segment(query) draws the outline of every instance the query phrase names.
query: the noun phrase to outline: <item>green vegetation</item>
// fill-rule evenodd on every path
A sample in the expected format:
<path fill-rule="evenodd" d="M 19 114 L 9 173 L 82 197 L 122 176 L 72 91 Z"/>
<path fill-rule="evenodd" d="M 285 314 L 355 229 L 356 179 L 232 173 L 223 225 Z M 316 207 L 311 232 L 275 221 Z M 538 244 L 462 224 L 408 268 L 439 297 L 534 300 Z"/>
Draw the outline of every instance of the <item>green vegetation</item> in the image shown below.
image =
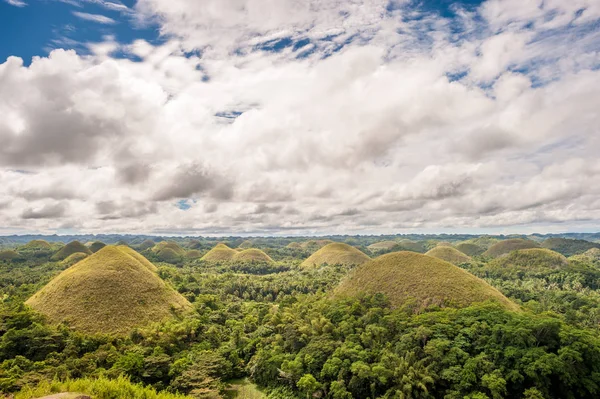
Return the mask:
<path fill-rule="evenodd" d="M 456 249 L 470 257 L 474 257 L 482 255 L 485 251 L 485 249 L 476 244 L 468 242 L 463 242 L 456 245 Z"/>
<path fill-rule="evenodd" d="M 202 257 L 202 252 L 198 250 L 194 249 L 193 250 L 187 251 L 185 257 L 188 259 L 198 259 Z"/>
<path fill-rule="evenodd" d="M 286 248 L 293 249 L 302 249 L 302 245 L 300 243 L 296 242 L 292 242 L 288 244 L 287 244 Z"/>
<path fill-rule="evenodd" d="M 20 249 L 31 250 L 48 250 L 52 249 L 52 247 L 47 241 L 43 240 L 32 240 L 20 248 Z"/>
<path fill-rule="evenodd" d="M 417 398 L 471 399 L 598 398 L 600 389 L 600 250 L 594 248 L 568 258 L 544 248 L 516 250 L 495 258 L 476 255 L 458 266 L 416 252 L 388 253 L 361 265 L 331 264 L 305 268 L 298 266 L 312 253 L 307 249 L 288 246 L 292 238 L 255 236 L 252 240 L 274 263 L 233 260 L 242 253 L 218 244 L 233 256 L 225 261 L 207 262 L 196 258 L 220 242 L 214 238 L 168 238 L 186 252 L 197 251 L 193 259 L 183 255 L 179 263 L 151 263 L 145 258 L 158 261 L 158 254 L 148 248 L 141 254 L 133 250 L 148 237 L 126 237 L 129 246 L 109 246 L 70 266 L 67 261 L 53 262 L 50 256 L 59 249 L 58 240 L 117 243 L 122 237 L 48 237 L 54 241 L 44 251 L 26 250 L 19 246 L 35 237 L 12 238 L 4 243 L 3 250 L 18 248 L 17 258 L 0 262 L 0 393 L 28 399 L 58 392 L 81 392 L 95 398 L 175 398 L 177 393 L 195 398 L 280 399 L 367 399 Z M 462 235 L 354 237 L 350 236 L 327 237 L 365 251 L 370 244 L 385 241 L 442 251 L 441 242 L 474 243 L 482 248 L 510 237 L 473 237 Z M 24 305 L 28 298 L 43 293 L 60 317 L 54 317 Z M 62 318 L 67 314 L 97 327 L 85 330 Z M 244 239 L 228 236 L 226 242 L 236 246 Z M 154 300 L 165 298 L 155 311 Z M 294 238 L 295 242 L 307 242 L 309 238 Z"/>
<path fill-rule="evenodd" d="M 494 258 L 504 255 L 516 250 L 534 248 L 539 248 L 539 244 L 531 240 L 517 238 L 515 239 L 509 239 L 497 242 L 489 247 L 483 254 L 483 256 Z"/>
<path fill-rule="evenodd" d="M 491 300 L 500 303 L 510 310 L 518 308 L 494 288 L 484 281 L 449 263 L 432 257 L 407 251 L 383 255 L 355 269 L 340 285 L 335 291 L 335 295 L 340 297 L 382 293 L 388 297 L 393 307 L 409 306 L 419 310 L 432 306 L 451 306 L 464 307 L 474 303 Z"/>
<path fill-rule="evenodd" d="M 186 251 L 181 247 L 177 243 L 169 241 L 161 241 L 152 248 L 152 251 L 155 255 L 158 260 L 169 263 L 176 264 L 181 263 L 186 255 Z"/>
<path fill-rule="evenodd" d="M 255 262 L 274 263 L 273 259 L 266 254 L 266 253 L 261 250 L 252 248 L 253 249 L 247 249 L 237 253 L 233 256 L 232 260 L 238 262 Z"/>
<path fill-rule="evenodd" d="M 87 253 L 77 252 L 70 255 L 65 259 L 61 261 L 62 264 L 68 267 L 84 259 L 89 256 Z"/>
<path fill-rule="evenodd" d="M 60 249 L 57 253 L 52 256 L 52 260 L 59 261 L 64 260 L 70 256 L 76 253 L 83 253 L 89 255 L 93 252 L 87 247 L 78 241 L 74 241 L 69 243 Z"/>
<path fill-rule="evenodd" d="M 230 261 L 238 253 L 223 243 L 218 244 L 200 259 L 209 262 L 217 262 Z"/>
<path fill-rule="evenodd" d="M 92 253 L 98 252 L 101 249 L 106 246 L 106 244 L 97 240 L 89 245 L 89 248 Z"/>
<path fill-rule="evenodd" d="M 302 263 L 301 266 L 305 268 L 316 267 L 328 264 L 329 265 L 359 265 L 371 260 L 368 256 L 356 248 L 344 243 L 330 243 L 318 250 Z"/>
<path fill-rule="evenodd" d="M 467 262 L 471 261 L 471 258 L 458 250 L 452 247 L 448 246 L 437 246 L 426 253 L 426 255 L 437 258 L 456 265 Z"/>
<path fill-rule="evenodd" d="M 16 251 L 12 250 L 1 250 L 0 253 L 0 261 L 11 261 L 19 257 L 19 255 Z"/>
<path fill-rule="evenodd" d="M 172 317 L 191 307 L 187 300 L 173 290 L 145 265 L 120 247 L 108 246 L 61 273 L 25 303 L 45 315 L 54 323 L 64 323 L 76 330 L 88 333 L 129 334 L 135 327 L 140 327 Z"/>
<path fill-rule="evenodd" d="M 600 244 L 578 239 L 572 239 L 560 238 L 549 238 L 542 242 L 542 247 L 558 252 L 568 257 L 574 255 L 583 253 L 591 249 L 596 249 L 600 248 Z"/>
<path fill-rule="evenodd" d="M 44 381 L 34 387 L 27 387 L 15 395 L 15 399 L 33 399 L 41 396 L 55 394 L 61 392 L 77 392 L 83 394 L 93 395 L 93 399 L 192 399 L 188 396 L 168 393 L 166 392 L 157 392 L 154 388 L 145 387 L 140 384 L 134 384 L 124 377 L 120 377 L 113 380 L 104 378 L 94 379 L 84 379 L 68 380 L 63 382 L 57 381 Z"/>

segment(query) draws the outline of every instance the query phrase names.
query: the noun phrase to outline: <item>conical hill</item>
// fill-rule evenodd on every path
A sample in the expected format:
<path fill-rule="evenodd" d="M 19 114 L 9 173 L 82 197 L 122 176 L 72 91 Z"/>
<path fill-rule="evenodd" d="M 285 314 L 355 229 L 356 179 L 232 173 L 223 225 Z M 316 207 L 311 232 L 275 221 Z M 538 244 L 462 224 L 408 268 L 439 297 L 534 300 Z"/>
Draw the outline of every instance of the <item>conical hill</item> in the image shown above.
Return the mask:
<path fill-rule="evenodd" d="M 336 264 L 351 265 L 359 265 L 369 261 L 370 259 L 368 256 L 356 248 L 344 243 L 331 243 L 326 245 L 314 253 L 301 264 L 301 267 L 306 268 L 316 267 L 327 264 L 332 265 Z"/>

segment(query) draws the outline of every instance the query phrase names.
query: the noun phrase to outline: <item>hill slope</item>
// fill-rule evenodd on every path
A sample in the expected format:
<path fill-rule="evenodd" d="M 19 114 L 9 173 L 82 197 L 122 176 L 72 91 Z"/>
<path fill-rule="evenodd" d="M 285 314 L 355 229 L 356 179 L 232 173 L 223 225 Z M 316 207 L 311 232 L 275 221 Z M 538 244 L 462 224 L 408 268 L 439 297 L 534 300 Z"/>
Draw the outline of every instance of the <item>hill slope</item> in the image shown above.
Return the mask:
<path fill-rule="evenodd" d="M 60 249 L 57 253 L 52 256 L 52 260 L 59 261 L 63 260 L 67 258 L 71 255 L 77 253 L 83 253 L 88 255 L 93 254 L 91 250 L 83 244 L 78 241 L 72 241 Z"/>
<path fill-rule="evenodd" d="M 484 256 L 491 257 L 495 258 L 509 253 L 516 250 L 535 248 L 539 248 L 539 244 L 534 241 L 520 238 L 513 239 L 509 239 L 498 242 L 489 247 L 489 249 L 483 253 Z"/>
<path fill-rule="evenodd" d="M 237 253 L 233 257 L 233 261 L 246 262 L 258 262 L 275 263 L 271 257 L 261 250 L 252 248 L 253 249 L 247 249 Z"/>
<path fill-rule="evenodd" d="M 478 302 L 489 300 L 497 301 L 510 309 L 517 309 L 516 305 L 487 283 L 464 270 L 447 262 L 425 255 L 404 251 L 383 255 L 371 261 L 360 266 L 350 273 L 335 290 L 334 295 L 339 296 L 354 296 L 363 293 L 383 293 L 387 295 L 393 307 L 398 307 L 408 302 L 415 301 L 415 305 L 420 309 L 432 305 L 462 307 Z"/>
<path fill-rule="evenodd" d="M 233 259 L 233 258 L 238 252 L 224 244 L 218 244 L 202 257 L 201 260 L 205 261 L 214 262 L 228 261 Z"/>
<path fill-rule="evenodd" d="M 542 242 L 542 247 L 558 252 L 565 256 L 570 256 L 583 253 L 591 249 L 596 248 L 600 248 L 600 244 L 578 239 L 554 238 L 549 238 Z"/>
<path fill-rule="evenodd" d="M 473 243 L 467 242 L 463 242 L 456 245 L 456 249 L 470 257 L 482 255 L 485 251 L 485 249 Z"/>
<path fill-rule="evenodd" d="M 344 243 L 330 243 L 314 253 L 301 264 L 301 267 L 316 267 L 326 264 L 335 265 L 333 264 L 355 265 L 359 265 L 369 261 L 370 259 L 368 256 L 356 248 Z"/>
<path fill-rule="evenodd" d="M 101 333 L 122 335 L 129 333 L 132 329 L 173 317 L 177 314 L 191 308 L 191 304 L 182 296 L 167 285 L 146 265 L 140 259 L 141 255 L 135 256 L 123 247 L 107 246 L 64 271 L 28 300 L 26 304 L 45 315 L 54 323 L 64 322 L 76 330 L 91 333 Z"/>
<path fill-rule="evenodd" d="M 510 253 L 505 256 L 495 259 L 489 264 L 490 268 L 499 268 L 508 271 L 546 271 L 559 269 L 568 266 L 568 261 L 566 257 L 557 252 L 542 248 L 530 248 L 532 249 L 517 250 Z"/>
<path fill-rule="evenodd" d="M 458 250 L 452 247 L 446 246 L 437 246 L 426 253 L 425 255 L 431 256 L 451 263 L 456 264 L 466 263 L 472 260 L 471 258 Z"/>

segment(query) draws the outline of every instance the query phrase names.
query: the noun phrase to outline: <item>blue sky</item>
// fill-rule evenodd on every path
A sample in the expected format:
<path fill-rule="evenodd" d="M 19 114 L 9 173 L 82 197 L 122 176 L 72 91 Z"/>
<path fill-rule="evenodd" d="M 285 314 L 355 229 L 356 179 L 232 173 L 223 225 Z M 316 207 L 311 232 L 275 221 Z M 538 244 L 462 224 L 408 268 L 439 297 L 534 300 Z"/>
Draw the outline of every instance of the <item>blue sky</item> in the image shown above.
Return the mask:
<path fill-rule="evenodd" d="M 328 234 L 436 232 L 527 232 L 594 231 L 600 223 L 600 187 L 589 183 L 600 179 L 600 9 L 600 3 L 587 0 L 524 1 L 520 0 L 455 1 L 363 0 L 127 0 L 0 0 L 0 176 L 0 232 L 119 232 L 203 234 Z"/>

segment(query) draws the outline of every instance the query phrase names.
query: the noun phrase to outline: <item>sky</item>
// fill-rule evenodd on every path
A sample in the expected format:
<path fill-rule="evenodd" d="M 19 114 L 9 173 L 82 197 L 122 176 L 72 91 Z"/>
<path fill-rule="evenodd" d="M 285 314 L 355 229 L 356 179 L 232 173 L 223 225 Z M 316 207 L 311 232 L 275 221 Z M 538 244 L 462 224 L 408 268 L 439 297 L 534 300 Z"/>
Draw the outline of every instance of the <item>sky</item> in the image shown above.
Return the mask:
<path fill-rule="evenodd" d="M 508 233 L 600 231 L 600 2 L 596 0 L 435 0 L 127 0 L 0 0 L 0 234 L 43 233 L 134 233 L 168 235 L 294 235 L 420 233 Z"/>

